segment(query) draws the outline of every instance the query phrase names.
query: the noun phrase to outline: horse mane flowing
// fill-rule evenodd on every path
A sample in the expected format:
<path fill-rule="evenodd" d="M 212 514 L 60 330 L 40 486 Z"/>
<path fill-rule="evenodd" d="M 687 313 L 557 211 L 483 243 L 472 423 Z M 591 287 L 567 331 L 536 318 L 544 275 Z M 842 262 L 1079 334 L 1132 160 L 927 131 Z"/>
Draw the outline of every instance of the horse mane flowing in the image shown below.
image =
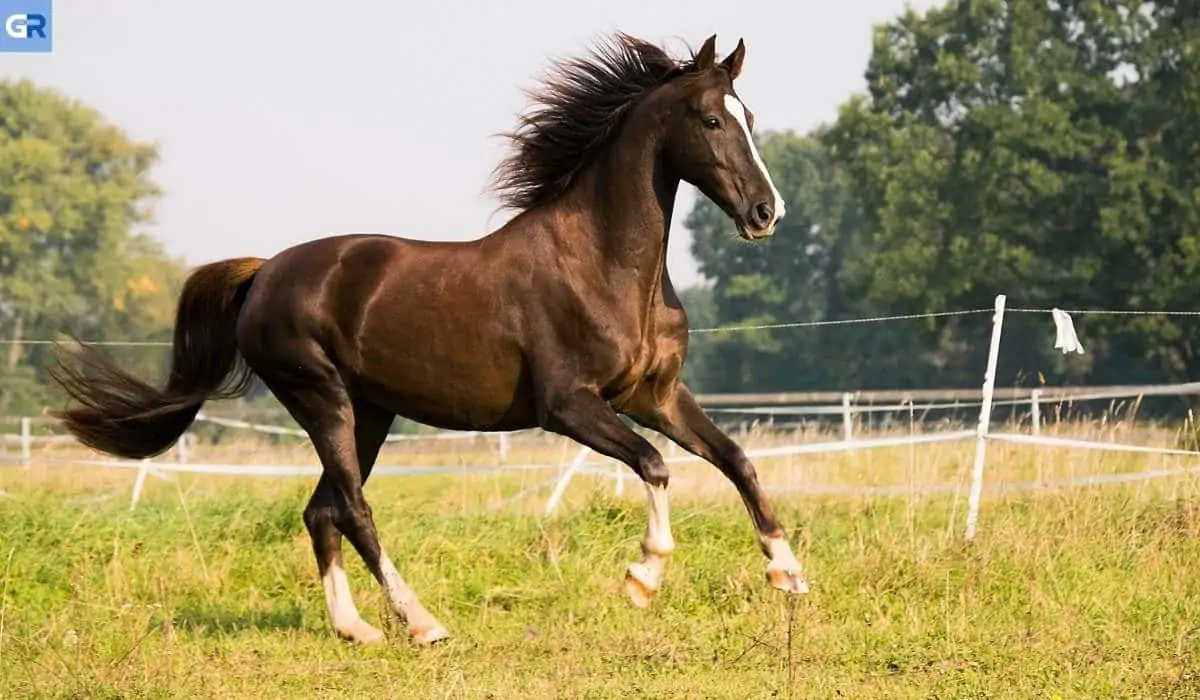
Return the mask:
<path fill-rule="evenodd" d="M 534 104 L 531 111 L 519 116 L 517 129 L 502 134 L 512 142 L 513 152 L 498 164 L 493 174 L 493 187 L 506 207 L 523 210 L 546 204 L 561 195 L 570 185 L 575 175 L 590 164 L 598 153 L 604 151 L 623 118 L 648 92 L 676 77 L 697 72 L 694 54 L 684 61 L 673 58 L 658 46 L 619 32 L 611 40 L 597 42 L 589 57 L 563 60 L 553 66 L 540 87 L 525 92 Z"/>

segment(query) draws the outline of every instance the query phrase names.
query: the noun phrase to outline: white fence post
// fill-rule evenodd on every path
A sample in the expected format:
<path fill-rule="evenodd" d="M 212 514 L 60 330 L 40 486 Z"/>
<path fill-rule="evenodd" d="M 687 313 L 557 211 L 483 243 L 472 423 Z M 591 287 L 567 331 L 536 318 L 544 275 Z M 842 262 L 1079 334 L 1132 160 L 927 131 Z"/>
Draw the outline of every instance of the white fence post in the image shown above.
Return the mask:
<path fill-rule="evenodd" d="M 507 432 L 500 432 L 498 436 L 498 444 L 499 460 L 501 464 L 506 463 L 509 449 L 509 437 Z"/>
<path fill-rule="evenodd" d="M 20 453 L 22 466 L 27 468 L 30 466 L 32 438 L 31 435 L 31 422 L 29 417 L 21 417 L 20 422 Z"/>
<path fill-rule="evenodd" d="M 851 409 L 852 394 L 849 392 L 842 392 L 843 426 L 843 437 L 845 441 L 851 441 L 853 432 L 853 416 Z"/>
<path fill-rule="evenodd" d="M 144 486 L 148 471 L 149 459 L 143 459 L 137 474 L 131 495 L 130 510 L 134 510 L 138 503 Z"/>
<path fill-rule="evenodd" d="M 546 503 L 545 513 L 550 516 L 556 509 L 570 481 L 590 452 L 590 448 L 586 446 L 582 446 L 571 463 L 564 470 L 553 492 Z"/>
<path fill-rule="evenodd" d="M 1040 401 L 1041 389 L 1035 387 L 1031 392 L 1031 424 L 1032 434 L 1036 435 L 1040 434 L 1041 430 Z"/>
<path fill-rule="evenodd" d="M 176 444 L 176 459 L 178 464 L 187 464 L 189 456 L 188 441 L 189 434 L 185 432 L 180 437 Z"/>
<path fill-rule="evenodd" d="M 982 392 L 982 400 L 977 433 L 976 448 L 968 507 L 965 536 L 968 541 L 975 537 L 982 489 L 987 435 L 990 423 L 999 348 L 1002 330 L 1006 296 L 1002 294 L 995 297 L 995 310 L 993 318 L 993 326 Z"/>

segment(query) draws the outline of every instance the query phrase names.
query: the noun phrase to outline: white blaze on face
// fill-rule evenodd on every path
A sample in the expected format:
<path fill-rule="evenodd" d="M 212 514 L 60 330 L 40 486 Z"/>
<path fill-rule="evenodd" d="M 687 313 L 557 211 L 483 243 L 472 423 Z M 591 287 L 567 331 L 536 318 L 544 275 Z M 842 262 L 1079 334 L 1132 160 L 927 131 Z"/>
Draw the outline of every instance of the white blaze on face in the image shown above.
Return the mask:
<path fill-rule="evenodd" d="M 753 160 L 770 186 L 773 198 L 773 209 L 775 216 L 775 220 L 771 222 L 773 224 L 785 215 L 785 204 L 780 194 L 776 188 L 768 171 L 758 151 L 749 128 L 746 116 L 746 109 L 737 97 L 731 94 L 726 94 L 724 100 L 726 109 L 742 129 L 748 144 Z"/>

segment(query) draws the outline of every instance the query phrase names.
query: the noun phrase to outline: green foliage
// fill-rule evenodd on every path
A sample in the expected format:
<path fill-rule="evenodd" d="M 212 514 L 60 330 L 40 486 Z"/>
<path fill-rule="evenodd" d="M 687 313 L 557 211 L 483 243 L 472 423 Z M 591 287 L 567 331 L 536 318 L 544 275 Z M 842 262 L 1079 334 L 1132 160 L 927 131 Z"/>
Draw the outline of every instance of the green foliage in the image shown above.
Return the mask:
<path fill-rule="evenodd" d="M 26 81 L 0 81 L 0 335 L 9 340 L 54 338 L 64 331 L 92 340 L 119 339 L 151 340 L 169 338 L 175 297 L 182 279 L 183 265 L 167 258 L 157 242 L 132 230 L 150 218 L 148 202 L 159 193 L 148 174 L 158 155 L 155 146 L 134 142 L 90 108 Z M 50 347 L 9 344 L 0 358 L 0 411 L 29 413 L 39 411 L 50 401 L 40 370 L 50 359 Z M 134 370 L 151 375 L 162 374 L 163 353 L 140 353 L 130 364 Z"/>
<path fill-rule="evenodd" d="M 773 133 L 762 138 L 765 158 L 789 205 L 789 213 L 773 241 L 754 249 L 729 241 L 730 224 L 705 201 L 688 218 L 705 274 L 712 278 L 719 320 L 725 324 L 762 323 L 990 307 L 996 293 L 1007 293 L 1011 307 L 1200 309 L 1200 288 L 1193 281 L 1200 264 L 1200 24 L 1194 6 L 1181 2 L 955 0 L 922 15 L 911 11 L 876 29 L 865 92 L 843 104 L 836 122 L 806 137 Z M 803 329 L 723 337 L 714 349 L 729 366 L 728 382 L 701 388 L 849 388 L 980 382 L 988 318 L 974 317 L 867 329 Z M 1090 355 L 1068 360 L 1053 354 L 1047 317 L 1013 319 L 1006 326 L 1001 382 L 1040 376 L 1051 382 L 1139 382 L 1193 378 L 1199 369 L 1200 325 L 1186 318 L 1087 317 L 1080 324 Z"/>

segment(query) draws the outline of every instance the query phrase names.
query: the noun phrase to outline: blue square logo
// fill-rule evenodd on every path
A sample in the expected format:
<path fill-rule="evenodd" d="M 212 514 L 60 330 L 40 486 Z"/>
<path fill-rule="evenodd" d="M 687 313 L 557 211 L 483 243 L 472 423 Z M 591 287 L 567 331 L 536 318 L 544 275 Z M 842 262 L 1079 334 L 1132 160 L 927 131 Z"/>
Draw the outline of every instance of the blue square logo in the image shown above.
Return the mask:
<path fill-rule="evenodd" d="M 0 0 L 0 52 L 19 53 L 47 53 L 52 51 L 52 0 Z"/>

